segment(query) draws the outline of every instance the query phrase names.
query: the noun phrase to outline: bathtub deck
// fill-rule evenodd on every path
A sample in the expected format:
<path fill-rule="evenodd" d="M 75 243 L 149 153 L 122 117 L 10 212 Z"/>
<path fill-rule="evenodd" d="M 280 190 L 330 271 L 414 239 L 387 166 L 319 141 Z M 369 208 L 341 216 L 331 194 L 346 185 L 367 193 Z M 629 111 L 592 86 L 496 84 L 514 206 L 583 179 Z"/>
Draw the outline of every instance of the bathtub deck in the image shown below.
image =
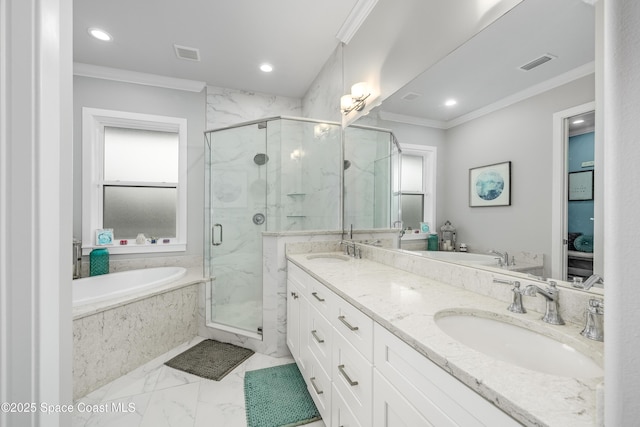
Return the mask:
<path fill-rule="evenodd" d="M 292 358 L 275 358 L 256 353 L 219 382 L 212 381 L 164 366 L 164 362 L 204 339 L 197 337 L 188 343 L 180 346 L 168 352 L 126 375 L 111 382 L 76 402 L 76 408 L 80 405 L 104 407 L 115 403 L 117 408 L 132 408 L 134 412 L 80 413 L 77 409 L 74 413 L 73 427 L 101 426 L 134 427 L 159 427 L 163 426 L 182 427 L 218 426 L 233 427 L 246 427 L 243 380 L 245 371 L 264 368 L 293 362 Z M 316 427 L 324 427 L 324 423 L 320 421 L 306 425 Z"/>

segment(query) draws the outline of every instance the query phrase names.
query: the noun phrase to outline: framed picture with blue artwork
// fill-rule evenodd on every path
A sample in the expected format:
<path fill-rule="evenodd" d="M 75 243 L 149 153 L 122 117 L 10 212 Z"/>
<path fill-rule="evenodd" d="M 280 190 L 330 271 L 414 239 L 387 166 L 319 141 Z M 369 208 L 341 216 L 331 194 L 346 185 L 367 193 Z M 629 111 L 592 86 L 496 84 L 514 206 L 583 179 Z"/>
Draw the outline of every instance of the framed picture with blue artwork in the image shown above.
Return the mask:
<path fill-rule="evenodd" d="M 511 161 L 499 163 L 469 169 L 469 207 L 477 207 L 511 206 Z"/>

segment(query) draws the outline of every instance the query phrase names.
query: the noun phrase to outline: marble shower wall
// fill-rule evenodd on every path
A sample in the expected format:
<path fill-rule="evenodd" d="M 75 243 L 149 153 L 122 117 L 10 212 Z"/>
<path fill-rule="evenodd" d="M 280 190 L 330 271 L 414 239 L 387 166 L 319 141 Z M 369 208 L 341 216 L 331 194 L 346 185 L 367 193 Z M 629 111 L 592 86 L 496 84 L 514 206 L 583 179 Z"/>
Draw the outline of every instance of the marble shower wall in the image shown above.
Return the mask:
<path fill-rule="evenodd" d="M 216 87 L 207 85 L 206 128 L 210 130 L 217 129 L 240 123 L 276 116 L 302 116 L 302 104 L 300 99 L 279 96 L 247 91 Z"/>
<path fill-rule="evenodd" d="M 303 98 L 302 103 L 302 112 L 304 117 L 337 122 L 341 122 L 342 116 L 340 109 L 340 99 L 342 95 L 348 93 L 343 82 L 343 46 L 341 43 L 334 51 L 327 61 Z"/>
<path fill-rule="evenodd" d="M 270 159 L 267 173 L 270 191 L 268 193 L 268 218 L 267 231 L 312 230 L 337 230 L 340 226 L 340 211 L 341 179 L 340 175 L 341 143 L 341 134 L 339 125 L 289 120 L 285 119 L 268 123 L 268 142 Z"/>

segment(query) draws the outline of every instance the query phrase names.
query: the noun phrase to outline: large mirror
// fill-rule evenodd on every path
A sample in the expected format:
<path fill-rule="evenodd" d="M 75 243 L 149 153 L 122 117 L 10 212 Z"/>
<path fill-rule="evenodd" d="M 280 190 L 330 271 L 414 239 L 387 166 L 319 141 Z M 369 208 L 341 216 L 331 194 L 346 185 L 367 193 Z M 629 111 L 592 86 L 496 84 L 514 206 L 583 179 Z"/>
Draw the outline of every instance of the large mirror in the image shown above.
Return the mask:
<path fill-rule="evenodd" d="M 457 228 L 457 243 L 467 243 L 470 252 L 485 254 L 489 251 L 540 254 L 545 262 L 540 276 L 569 281 L 577 270 L 569 271 L 569 239 L 579 233 L 584 236 L 582 250 L 571 249 L 584 259 L 591 258 L 590 265 L 578 272 L 586 277 L 594 272 L 604 275 L 600 269 L 602 254 L 597 228 L 601 222 L 602 201 L 597 192 L 590 202 L 592 212 L 580 221 L 580 231 L 570 229 L 569 218 L 583 200 L 569 200 L 569 182 L 585 183 L 593 175 L 596 188 L 601 177 L 597 169 L 597 150 L 593 148 L 593 117 L 590 122 L 591 154 L 582 154 L 579 162 L 566 158 L 560 160 L 565 174 L 559 180 L 553 169 L 558 142 L 557 133 L 569 139 L 571 119 L 563 116 L 558 128 L 558 112 L 569 111 L 577 106 L 595 105 L 595 7 L 582 0 L 538 0 L 524 1 L 388 98 L 361 122 L 391 129 L 402 147 L 406 145 L 434 147 L 437 151 L 437 176 L 434 190 L 436 207 L 431 216 L 431 232 L 438 231 L 447 219 Z M 507 206 L 470 207 L 470 169 L 511 161 L 511 200 Z M 564 261 L 561 271 L 551 265 L 560 251 Z M 553 217 L 559 209 L 563 231 L 559 235 L 554 226 L 558 219 Z M 584 222 L 595 227 L 596 231 L 586 231 Z M 560 188 L 563 201 L 554 196 Z M 577 210 L 584 214 L 583 205 Z M 587 198 L 584 192 L 577 197 Z"/>

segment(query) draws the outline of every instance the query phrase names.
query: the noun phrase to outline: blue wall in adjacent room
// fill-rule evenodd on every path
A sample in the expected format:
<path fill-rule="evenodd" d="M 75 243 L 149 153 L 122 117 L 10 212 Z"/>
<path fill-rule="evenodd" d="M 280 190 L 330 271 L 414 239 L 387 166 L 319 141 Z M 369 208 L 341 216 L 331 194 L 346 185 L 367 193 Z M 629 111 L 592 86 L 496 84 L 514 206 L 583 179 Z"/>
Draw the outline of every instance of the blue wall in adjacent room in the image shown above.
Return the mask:
<path fill-rule="evenodd" d="M 568 172 L 577 172 L 590 170 L 594 170 L 594 166 L 582 167 L 582 162 L 594 161 L 594 132 L 573 136 L 569 138 L 568 159 Z M 571 233 L 581 233 L 587 235 L 593 235 L 593 223 L 592 219 L 594 215 L 594 200 L 586 201 L 568 201 L 568 231 Z"/>

